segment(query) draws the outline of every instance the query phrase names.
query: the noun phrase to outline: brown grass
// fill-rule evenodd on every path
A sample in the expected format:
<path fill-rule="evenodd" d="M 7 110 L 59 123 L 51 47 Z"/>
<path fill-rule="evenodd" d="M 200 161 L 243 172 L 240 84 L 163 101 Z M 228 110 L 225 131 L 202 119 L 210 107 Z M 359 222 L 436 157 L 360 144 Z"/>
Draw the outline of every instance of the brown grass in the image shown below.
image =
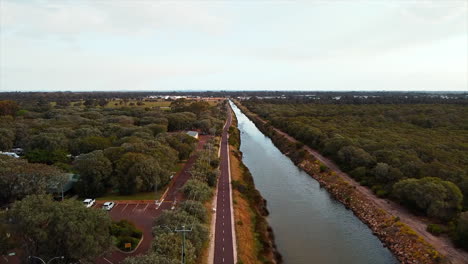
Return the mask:
<path fill-rule="evenodd" d="M 234 219 L 236 226 L 236 232 L 238 260 L 242 261 L 243 264 L 251 264 L 262 263 L 257 258 L 257 245 L 255 236 L 253 218 L 254 220 L 254 215 L 250 208 L 247 200 L 243 198 L 240 192 L 233 189 L 233 195 Z M 241 167 L 239 166 L 240 162 L 236 156 L 232 154 L 233 147 L 231 147 L 230 157 L 231 173 L 232 180 L 236 180 L 243 183 Z"/>

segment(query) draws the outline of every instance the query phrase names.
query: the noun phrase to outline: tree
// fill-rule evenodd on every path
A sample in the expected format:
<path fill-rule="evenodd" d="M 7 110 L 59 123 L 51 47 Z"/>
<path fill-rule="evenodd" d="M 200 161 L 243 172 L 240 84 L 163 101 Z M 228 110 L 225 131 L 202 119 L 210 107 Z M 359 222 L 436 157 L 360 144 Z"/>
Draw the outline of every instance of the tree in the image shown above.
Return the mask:
<path fill-rule="evenodd" d="M 61 133 L 40 133 L 40 134 L 33 136 L 31 139 L 30 146 L 29 144 L 28 149 L 40 149 L 50 151 L 50 152 L 58 150 L 68 150 L 68 141 L 66 137 Z"/>
<path fill-rule="evenodd" d="M 449 220 L 456 216 L 461 211 L 463 196 L 459 188 L 451 182 L 441 180 L 441 179 L 433 177 L 426 177 L 421 179 L 416 179 L 412 178 L 400 181 L 393 186 L 393 195 L 399 200 L 406 205 L 426 213 L 428 216 L 438 218 L 444 220 Z"/>
<path fill-rule="evenodd" d="M 187 200 L 180 204 L 179 210 L 180 210 L 184 211 L 193 216 L 197 218 L 200 222 L 205 223 L 206 223 L 208 214 L 206 209 L 202 203 L 197 201 L 189 200 Z"/>
<path fill-rule="evenodd" d="M 151 124 L 144 127 L 149 129 L 153 132 L 153 136 L 155 136 L 162 133 L 167 132 L 167 125 L 161 124 Z"/>
<path fill-rule="evenodd" d="M 182 235 L 178 233 L 171 233 L 165 232 L 156 234 L 152 244 L 152 248 L 156 255 L 163 256 L 167 258 L 167 259 L 176 260 L 180 261 L 182 248 Z M 194 264 L 196 260 L 195 249 L 190 240 L 187 239 L 185 242 L 185 255 L 186 263 L 190 264 Z"/>
<path fill-rule="evenodd" d="M 7 100 L 3 100 L 1 101 L 0 102 L 0 116 L 6 115 L 15 116 L 16 112 L 19 110 L 19 106 L 18 105 L 15 101 Z"/>
<path fill-rule="evenodd" d="M 15 247 L 14 239 L 9 235 L 11 227 L 9 226 L 6 215 L 6 211 L 0 211 L 0 255 L 4 255 L 10 250 L 14 249 Z"/>
<path fill-rule="evenodd" d="M 21 199 L 30 194 L 45 194 L 49 188 L 65 183 L 67 179 L 65 175 L 57 168 L 43 164 L 35 164 L 29 163 L 25 160 L 13 158 L 5 156 L 0 156 L 0 203 L 6 203 Z"/>
<path fill-rule="evenodd" d="M 194 179 L 189 179 L 183 187 L 182 190 L 187 198 L 190 199 L 197 201 L 204 202 L 208 201 L 211 198 L 212 194 L 211 188 L 205 183 L 201 181 Z"/>
<path fill-rule="evenodd" d="M 157 161 L 153 158 L 151 156 L 140 153 L 128 152 L 119 159 L 116 164 L 116 170 L 118 178 L 118 189 L 121 194 L 132 194 L 139 190 L 143 190 L 147 191 L 153 188 L 155 183 L 160 181 L 159 178 L 161 170 Z"/>
<path fill-rule="evenodd" d="M 181 260 L 175 259 L 171 259 L 167 257 L 159 255 L 155 253 L 151 253 L 146 255 L 141 255 L 133 257 L 127 257 L 123 262 L 123 264 L 179 264 Z"/>
<path fill-rule="evenodd" d="M 338 154 L 339 161 L 344 165 L 350 168 L 356 168 L 361 166 L 365 166 L 367 167 L 374 163 L 375 159 L 368 153 L 364 150 L 360 148 L 352 146 L 346 146 L 342 148 L 341 148 Z"/>
<path fill-rule="evenodd" d="M 456 244 L 461 247 L 468 250 L 468 211 L 461 213 L 461 214 L 457 222 L 457 225 L 453 237 Z"/>
<path fill-rule="evenodd" d="M 35 149 L 28 151 L 25 155 L 25 157 L 29 162 L 34 163 L 44 163 L 50 165 L 58 163 L 68 163 L 69 159 L 67 156 L 67 153 L 63 150 L 58 149 L 56 150 L 50 151 L 42 149 Z"/>
<path fill-rule="evenodd" d="M 0 128 L 0 151 L 10 151 L 13 146 L 15 138 L 15 134 L 12 130 L 4 128 Z"/>
<path fill-rule="evenodd" d="M 112 164 L 109 160 L 100 149 L 87 154 L 83 154 L 77 157 L 74 163 L 74 168 L 78 173 L 80 177 L 77 185 L 77 189 L 80 195 L 84 197 L 84 196 L 91 197 L 99 196 L 105 193 L 107 186 L 111 185 L 112 178 L 110 178 L 112 171 Z"/>
<path fill-rule="evenodd" d="M 75 140 L 71 145 L 72 145 L 72 152 L 75 156 L 76 155 L 83 153 L 87 153 L 96 150 L 102 150 L 106 148 L 108 148 L 112 146 L 112 141 L 110 138 L 98 136 L 89 136 L 79 139 Z"/>
<path fill-rule="evenodd" d="M 132 167 L 128 171 L 129 174 L 134 175 L 137 179 L 137 191 L 149 191 L 153 189 L 155 185 L 160 183 L 160 176 L 161 170 L 159 166 L 158 161 L 153 158 L 153 157 L 145 155 L 143 158 L 134 163 Z"/>
<path fill-rule="evenodd" d="M 179 113 L 173 113 L 168 115 L 167 118 L 169 123 L 168 124 L 168 130 L 170 131 L 179 130 L 190 129 L 192 125 L 196 120 L 196 116 L 194 113 L 188 112 L 181 112 Z"/>
<path fill-rule="evenodd" d="M 21 244 L 25 253 L 25 257 L 33 255 L 48 259 L 59 254 L 64 256 L 66 264 L 80 260 L 91 261 L 96 257 L 109 249 L 111 242 L 109 231 L 111 221 L 108 215 L 101 210 L 91 210 L 85 207 L 79 202 L 75 200 L 67 200 L 60 202 L 54 202 L 49 195 L 31 195 L 20 201 L 15 202 L 8 214 L 13 231 L 21 241 Z"/>

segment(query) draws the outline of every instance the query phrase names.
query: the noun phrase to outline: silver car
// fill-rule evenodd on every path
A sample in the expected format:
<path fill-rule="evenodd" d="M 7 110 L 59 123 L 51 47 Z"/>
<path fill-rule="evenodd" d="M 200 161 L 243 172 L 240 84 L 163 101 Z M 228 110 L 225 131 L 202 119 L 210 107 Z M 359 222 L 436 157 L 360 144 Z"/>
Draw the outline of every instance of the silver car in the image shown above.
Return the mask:
<path fill-rule="evenodd" d="M 113 202 L 105 202 L 103 205 L 102 209 L 105 210 L 110 211 L 115 205 L 115 203 Z"/>

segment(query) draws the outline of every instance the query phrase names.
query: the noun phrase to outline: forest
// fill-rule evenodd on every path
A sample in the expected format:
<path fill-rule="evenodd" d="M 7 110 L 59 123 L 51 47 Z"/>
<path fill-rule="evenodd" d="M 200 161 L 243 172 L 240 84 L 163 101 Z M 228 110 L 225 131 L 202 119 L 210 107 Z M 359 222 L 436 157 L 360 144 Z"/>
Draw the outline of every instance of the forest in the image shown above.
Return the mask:
<path fill-rule="evenodd" d="M 428 225 L 428 230 L 436 234 L 449 233 L 458 245 L 468 248 L 468 201 L 468 130 L 467 99 L 455 104 L 424 104 L 407 102 L 399 104 L 391 103 L 372 103 L 364 104 L 351 102 L 331 104 L 283 99 L 259 99 L 255 97 L 241 102 L 247 108 L 283 131 L 335 161 L 339 166 L 361 184 L 372 189 L 377 196 L 394 200 L 404 205 L 416 214 L 429 217 L 433 224 Z"/>
<path fill-rule="evenodd" d="M 165 187 L 180 163 L 188 159 L 196 147 L 196 140 L 186 134 L 186 130 L 196 130 L 203 134 L 220 135 L 226 114 L 224 104 L 212 104 L 202 101 L 181 99 L 171 100 L 169 110 L 137 104 L 129 105 L 124 102 L 120 108 L 110 108 L 99 104 L 99 100 L 125 101 L 116 97 L 95 98 L 86 103 L 87 98 L 74 98 L 72 102 L 50 93 L 45 100 L 41 98 L 22 100 L 22 96 L 0 101 L 0 151 L 9 152 L 16 151 L 20 157 L 0 156 L 0 207 L 7 210 L 0 210 L 0 254 L 21 244 L 29 255 L 52 256 L 57 250 L 63 253 L 68 261 L 78 260 L 89 261 L 109 248 L 111 240 L 108 233 L 101 231 L 112 226 L 108 216 L 99 210 L 90 210 L 83 207 L 82 203 L 69 199 L 59 203 L 53 202 L 52 197 L 60 201 L 60 189 L 69 179 L 67 175 L 75 175 L 79 178 L 67 195 L 66 199 L 75 195 L 82 198 L 94 198 L 110 194 L 121 195 L 130 195 L 141 192 L 149 192 Z M 196 163 L 193 168 L 194 179 L 188 182 L 183 191 L 188 200 L 179 209 L 161 217 L 158 221 L 181 214 L 190 218 L 200 232 L 195 232 L 187 238 L 193 242 L 193 251 L 189 263 L 193 263 L 200 252 L 207 238 L 206 220 L 201 214 L 207 214 L 202 203 L 211 197 L 212 187 L 216 181 L 218 160 L 212 156 L 213 152 L 202 151 L 201 157 L 209 156 L 210 164 Z M 68 222 L 79 233 L 82 246 L 74 245 L 66 239 L 67 232 L 57 231 L 65 227 L 60 221 Z M 172 243 L 181 243 L 179 236 L 160 235 L 155 229 L 155 244 L 167 244 L 168 249 Z M 214 139 L 205 144 L 213 150 L 216 143 Z M 48 219 L 56 219 L 43 229 L 43 223 Z M 6 238 L 9 233 L 14 233 L 13 240 Z M 57 243 L 50 244 L 51 239 Z"/>

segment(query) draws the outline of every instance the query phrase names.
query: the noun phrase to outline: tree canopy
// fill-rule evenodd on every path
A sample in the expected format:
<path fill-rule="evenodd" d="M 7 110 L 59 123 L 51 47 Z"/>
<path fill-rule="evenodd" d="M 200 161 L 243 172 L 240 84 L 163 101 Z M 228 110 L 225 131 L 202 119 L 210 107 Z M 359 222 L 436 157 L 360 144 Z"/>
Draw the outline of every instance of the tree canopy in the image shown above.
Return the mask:
<path fill-rule="evenodd" d="M 62 202 L 54 202 L 51 197 L 46 195 L 31 195 L 20 201 L 15 202 L 8 214 L 13 232 L 22 240 L 21 244 L 26 256 L 34 255 L 48 259 L 59 254 L 64 256 L 67 263 L 79 260 L 86 260 L 90 261 L 110 248 L 111 242 L 109 231 L 111 222 L 109 216 L 104 212 L 100 210 L 91 210 L 83 206 L 80 202 L 72 200 L 66 200 Z"/>

